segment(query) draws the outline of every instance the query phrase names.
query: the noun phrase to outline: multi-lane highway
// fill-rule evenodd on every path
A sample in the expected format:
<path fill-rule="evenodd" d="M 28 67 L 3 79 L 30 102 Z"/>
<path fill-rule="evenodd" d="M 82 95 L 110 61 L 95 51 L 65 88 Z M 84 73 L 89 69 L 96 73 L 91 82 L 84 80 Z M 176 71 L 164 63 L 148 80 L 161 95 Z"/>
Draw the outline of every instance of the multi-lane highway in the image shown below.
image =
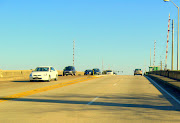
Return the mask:
<path fill-rule="evenodd" d="M 154 86 L 155 84 L 151 82 L 146 78 L 142 76 L 104 76 L 100 77 L 84 76 L 74 76 L 62 77 L 60 76 L 58 81 L 44 82 L 30 82 L 26 80 L 16 81 L 0 81 L 0 122 L 17 122 L 21 123 L 28 122 L 52 122 L 72 123 L 98 122 L 103 123 L 138 122 L 180 122 L 180 105 L 178 101 L 159 88 L 158 89 Z"/>

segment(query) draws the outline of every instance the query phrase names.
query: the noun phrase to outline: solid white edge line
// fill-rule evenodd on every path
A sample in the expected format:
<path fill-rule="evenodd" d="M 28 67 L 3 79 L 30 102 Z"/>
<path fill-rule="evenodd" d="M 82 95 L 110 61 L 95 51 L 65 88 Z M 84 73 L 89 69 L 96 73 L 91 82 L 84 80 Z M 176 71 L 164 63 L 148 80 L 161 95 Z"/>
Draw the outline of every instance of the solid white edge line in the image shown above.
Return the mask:
<path fill-rule="evenodd" d="M 168 92 L 159 85 L 153 80 L 149 77 L 148 78 L 155 84 L 165 92 L 171 97 L 178 103 L 180 104 L 180 101 Z"/>
<path fill-rule="evenodd" d="M 92 100 L 92 101 L 85 105 L 90 105 L 91 104 L 100 97 L 98 97 L 97 95 L 97 97 Z"/>

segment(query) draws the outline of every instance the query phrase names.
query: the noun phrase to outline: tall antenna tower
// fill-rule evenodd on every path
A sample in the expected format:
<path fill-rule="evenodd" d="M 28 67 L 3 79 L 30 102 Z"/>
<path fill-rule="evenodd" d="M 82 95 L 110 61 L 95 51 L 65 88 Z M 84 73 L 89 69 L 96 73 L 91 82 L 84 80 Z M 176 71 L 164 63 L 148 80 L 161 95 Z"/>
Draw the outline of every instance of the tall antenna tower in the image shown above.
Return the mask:
<path fill-rule="evenodd" d="M 174 20 L 172 20 L 172 57 L 171 70 L 175 69 L 174 68 Z"/>
<path fill-rule="evenodd" d="M 75 47 L 75 41 L 73 41 L 73 67 L 74 65 L 74 55 L 75 51 L 74 53 Z"/>
<path fill-rule="evenodd" d="M 169 32 L 170 32 L 169 28 L 170 24 L 170 14 L 169 14 L 168 27 L 167 42 L 166 51 L 165 66 L 165 70 L 167 70 L 167 60 L 168 48 L 169 36 Z"/>
<path fill-rule="evenodd" d="M 153 66 L 155 66 L 155 48 L 156 40 L 154 40 L 154 57 Z"/>

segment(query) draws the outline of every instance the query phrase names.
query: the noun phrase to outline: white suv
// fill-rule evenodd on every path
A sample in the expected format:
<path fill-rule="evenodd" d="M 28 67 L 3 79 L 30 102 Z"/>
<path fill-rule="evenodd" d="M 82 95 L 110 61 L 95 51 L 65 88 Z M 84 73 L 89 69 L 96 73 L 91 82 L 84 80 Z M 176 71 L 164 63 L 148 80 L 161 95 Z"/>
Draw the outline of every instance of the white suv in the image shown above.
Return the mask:
<path fill-rule="evenodd" d="M 30 74 L 29 78 L 31 82 L 36 80 L 37 81 L 41 80 L 50 82 L 52 79 L 56 80 L 57 82 L 58 78 L 58 73 L 56 69 L 50 66 L 44 66 L 40 67 L 37 67 L 34 72 L 33 70 L 31 74 Z"/>

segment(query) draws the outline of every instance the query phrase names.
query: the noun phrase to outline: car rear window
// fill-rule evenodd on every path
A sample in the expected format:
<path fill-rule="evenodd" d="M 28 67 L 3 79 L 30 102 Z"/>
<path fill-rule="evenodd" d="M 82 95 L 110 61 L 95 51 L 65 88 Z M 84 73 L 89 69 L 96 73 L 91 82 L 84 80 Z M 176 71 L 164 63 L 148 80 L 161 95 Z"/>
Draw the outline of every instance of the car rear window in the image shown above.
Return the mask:
<path fill-rule="evenodd" d="M 92 69 L 95 71 L 101 71 L 98 69 Z"/>
<path fill-rule="evenodd" d="M 112 72 L 112 70 L 107 70 L 107 72 Z"/>
<path fill-rule="evenodd" d="M 72 70 L 74 68 L 72 67 L 68 66 L 70 67 L 65 67 L 65 70 Z"/>
<path fill-rule="evenodd" d="M 39 67 L 34 70 L 36 71 L 49 71 L 49 68 L 47 67 Z"/>

